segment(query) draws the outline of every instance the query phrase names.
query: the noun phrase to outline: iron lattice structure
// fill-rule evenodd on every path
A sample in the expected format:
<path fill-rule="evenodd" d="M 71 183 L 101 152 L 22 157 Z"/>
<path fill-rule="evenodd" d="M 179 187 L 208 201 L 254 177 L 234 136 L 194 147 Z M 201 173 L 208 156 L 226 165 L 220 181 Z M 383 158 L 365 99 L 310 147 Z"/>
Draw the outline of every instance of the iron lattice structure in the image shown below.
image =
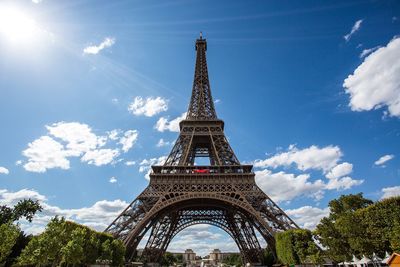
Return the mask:
<path fill-rule="evenodd" d="M 257 238 L 257 231 L 273 250 L 275 246 L 274 233 L 298 227 L 255 183 L 255 176 L 251 165 L 242 165 L 235 155 L 224 134 L 224 122 L 217 117 L 211 93 L 206 58 L 207 42 L 201 36 L 196 41 L 196 60 L 194 80 L 191 99 L 186 119 L 180 122 L 180 134 L 173 148 L 164 165 L 160 166 L 152 166 L 149 185 L 111 224 L 105 231 L 124 241 L 127 247 L 129 257 L 134 256 L 138 245 L 146 233 L 150 230 L 150 235 L 143 253 L 147 262 L 158 262 L 164 252 L 175 235 L 187 227 L 197 224 L 209 224 L 221 228 L 231 236 L 240 250 L 244 262 L 255 264 L 261 263 L 262 249 Z M 207 166 L 197 166 L 194 161 L 199 157 L 208 157 L 210 162 Z"/>

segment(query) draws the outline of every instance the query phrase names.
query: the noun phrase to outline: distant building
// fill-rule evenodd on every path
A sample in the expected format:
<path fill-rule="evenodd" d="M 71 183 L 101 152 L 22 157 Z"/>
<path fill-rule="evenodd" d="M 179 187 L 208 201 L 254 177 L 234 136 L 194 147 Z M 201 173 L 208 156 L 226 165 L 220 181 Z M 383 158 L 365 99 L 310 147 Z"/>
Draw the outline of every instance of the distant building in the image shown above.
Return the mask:
<path fill-rule="evenodd" d="M 185 263 L 189 263 L 196 260 L 196 253 L 194 253 L 192 249 L 186 249 L 183 255 L 183 262 Z"/>
<path fill-rule="evenodd" d="M 209 259 L 208 263 L 212 266 L 218 266 L 227 258 L 233 255 L 240 255 L 240 253 L 236 252 L 222 252 L 218 249 L 214 249 L 209 255 Z"/>

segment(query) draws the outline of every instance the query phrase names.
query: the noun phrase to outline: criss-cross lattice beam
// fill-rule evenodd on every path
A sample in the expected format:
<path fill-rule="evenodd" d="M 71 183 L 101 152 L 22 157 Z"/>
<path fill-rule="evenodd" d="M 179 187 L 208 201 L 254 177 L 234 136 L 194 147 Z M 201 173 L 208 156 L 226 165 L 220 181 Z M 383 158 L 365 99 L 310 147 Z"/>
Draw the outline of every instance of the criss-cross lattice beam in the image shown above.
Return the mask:
<path fill-rule="evenodd" d="M 212 120 L 217 118 L 211 93 L 207 66 L 206 55 L 207 44 L 205 39 L 200 38 L 196 42 L 196 48 L 197 52 L 196 57 L 195 72 L 192 93 L 190 104 L 188 110 L 186 119 L 191 120 Z"/>

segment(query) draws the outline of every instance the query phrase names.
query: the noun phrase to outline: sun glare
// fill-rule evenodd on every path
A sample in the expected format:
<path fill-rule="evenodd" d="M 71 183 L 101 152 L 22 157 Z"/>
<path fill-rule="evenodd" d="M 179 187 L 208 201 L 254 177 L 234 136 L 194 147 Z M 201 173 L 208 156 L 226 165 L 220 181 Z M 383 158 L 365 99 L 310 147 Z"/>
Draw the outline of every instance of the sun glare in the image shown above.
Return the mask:
<path fill-rule="evenodd" d="M 34 20 L 30 18 L 27 14 L 23 13 L 22 11 L 12 7 L 0 7 L 0 34 L 7 40 L 20 43 L 25 42 L 29 42 L 33 41 L 40 32 L 40 29 Z"/>

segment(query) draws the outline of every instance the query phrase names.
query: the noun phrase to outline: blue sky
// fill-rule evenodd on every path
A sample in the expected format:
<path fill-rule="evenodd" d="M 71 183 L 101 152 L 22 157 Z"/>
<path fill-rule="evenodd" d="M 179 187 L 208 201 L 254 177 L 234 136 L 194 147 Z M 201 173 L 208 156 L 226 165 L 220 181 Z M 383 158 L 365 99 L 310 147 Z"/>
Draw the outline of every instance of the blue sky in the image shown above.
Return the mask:
<path fill-rule="evenodd" d="M 0 2 L 0 148 L 0 203 L 11 205 L 25 196 L 42 200 L 45 210 L 33 225 L 20 222 L 27 231 L 40 232 L 49 217 L 59 214 L 101 230 L 131 201 L 146 187 L 149 164 L 161 161 L 169 152 L 177 136 L 176 124 L 188 106 L 192 83 L 195 57 L 194 43 L 201 30 L 208 43 L 207 57 L 212 91 L 218 115 L 226 123 L 226 134 L 238 158 L 244 163 L 255 163 L 256 179 L 261 188 L 284 208 L 300 225 L 311 228 L 328 212 L 327 203 L 342 194 L 363 192 L 366 197 L 376 200 L 400 193 L 400 59 L 400 5 L 398 1 L 96 1 L 14 0 Z M 171 250 L 183 250 L 189 246 L 202 255 L 216 247 L 225 250 L 236 250 L 235 246 L 225 234 L 214 227 L 198 226 L 181 233 L 171 245 Z"/>

